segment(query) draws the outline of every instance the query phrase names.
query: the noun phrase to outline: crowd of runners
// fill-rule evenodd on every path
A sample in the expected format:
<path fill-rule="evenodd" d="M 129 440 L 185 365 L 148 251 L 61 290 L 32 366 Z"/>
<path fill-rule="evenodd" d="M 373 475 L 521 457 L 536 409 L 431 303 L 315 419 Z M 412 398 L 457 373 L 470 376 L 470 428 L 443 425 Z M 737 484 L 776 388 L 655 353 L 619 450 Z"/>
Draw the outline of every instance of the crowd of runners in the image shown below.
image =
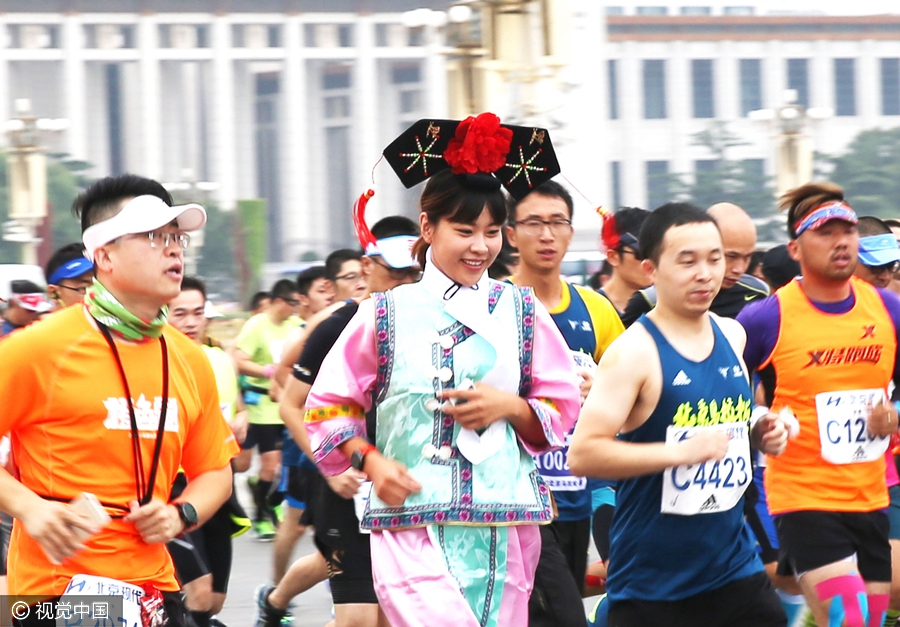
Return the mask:
<path fill-rule="evenodd" d="M 573 234 L 573 187 L 561 172 L 546 130 L 503 125 L 490 113 L 463 121 L 420 120 L 383 151 L 387 161 L 407 188 L 423 183 L 418 220 L 394 214 L 368 225 L 365 210 L 374 190 L 363 192 L 351 216 L 360 242 L 255 295 L 237 337 L 219 343 L 208 330 L 218 313 L 201 278 L 184 276 L 184 251 L 207 217 L 199 204 L 177 205 L 157 182 L 128 174 L 92 183 L 74 202 L 84 241 L 58 249 L 45 268 L 46 285 L 13 280 L 0 339 L 0 434 L 0 504 L 6 549 L 3 586 L 12 594 L 59 600 L 76 590 L 122 594 L 144 625 L 217 626 L 234 564 L 231 538 L 247 531 L 272 546 L 272 569 L 258 574 L 256 627 L 290 625 L 294 597 L 328 579 L 336 627 L 672 625 L 869 627 L 894 626 L 900 617 L 900 480 L 894 454 L 898 441 L 898 326 L 900 319 L 900 221 L 857 215 L 839 187 L 826 182 L 805 184 L 780 197 L 789 243 L 759 251 L 754 220 L 727 199 L 707 209 L 674 202 L 650 210 L 628 207 L 599 213 L 606 267 L 583 286 L 561 274 Z M 318 550 L 295 561 L 294 548 L 307 532 Z M 253 503 L 240 504 L 234 481 L 247 481 Z M 587 614 L 583 599 L 600 595 Z"/>

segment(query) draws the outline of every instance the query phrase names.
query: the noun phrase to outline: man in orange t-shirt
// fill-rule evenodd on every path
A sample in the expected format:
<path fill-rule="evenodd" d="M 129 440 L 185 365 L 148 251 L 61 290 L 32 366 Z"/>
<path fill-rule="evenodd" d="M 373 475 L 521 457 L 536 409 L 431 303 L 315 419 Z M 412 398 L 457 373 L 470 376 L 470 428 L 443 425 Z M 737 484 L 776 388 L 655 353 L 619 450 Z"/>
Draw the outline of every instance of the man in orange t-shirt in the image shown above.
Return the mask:
<path fill-rule="evenodd" d="M 213 372 L 203 352 L 188 338 L 166 324 L 166 303 L 179 294 L 188 232 L 202 227 L 206 214 L 199 205 L 171 206 L 171 197 L 157 182 L 130 175 L 99 180 L 76 199 L 87 255 L 96 266 L 96 280 L 86 293 L 84 306 L 66 309 L 0 342 L 0 398 L 4 398 L 4 411 L 0 413 L 0 433 L 10 433 L 17 476 L 0 470 L 0 510 L 16 518 L 9 550 L 9 593 L 49 598 L 61 595 L 74 575 L 114 578 L 161 594 L 173 626 L 184 622 L 174 570 L 165 543 L 209 518 L 230 495 L 232 482 L 229 461 L 239 450 L 220 410 Z M 102 529 L 68 505 L 83 492 L 94 494 L 113 519 Z M 182 466 L 190 482 L 176 502 L 167 501 L 178 466 Z M 80 531 L 91 535 L 81 541 Z"/>
<path fill-rule="evenodd" d="M 758 371 L 771 412 L 779 413 L 787 407 L 799 422 L 782 456 L 768 459 L 765 483 L 769 509 L 775 519 L 782 559 L 778 573 L 795 575 L 818 625 L 881 626 L 887 609 L 891 575 L 891 551 L 888 542 L 888 495 L 885 479 L 885 454 L 891 434 L 897 431 L 897 411 L 886 396 L 890 380 L 898 380 L 897 329 L 900 325 L 900 301 L 895 294 L 876 288 L 854 277 L 859 241 L 856 213 L 843 200 L 842 190 L 834 184 L 811 183 L 787 192 L 781 205 L 788 209 L 789 255 L 800 263 L 802 274 L 767 299 L 745 309 L 737 318 L 749 334 L 744 356 L 749 369 Z"/>

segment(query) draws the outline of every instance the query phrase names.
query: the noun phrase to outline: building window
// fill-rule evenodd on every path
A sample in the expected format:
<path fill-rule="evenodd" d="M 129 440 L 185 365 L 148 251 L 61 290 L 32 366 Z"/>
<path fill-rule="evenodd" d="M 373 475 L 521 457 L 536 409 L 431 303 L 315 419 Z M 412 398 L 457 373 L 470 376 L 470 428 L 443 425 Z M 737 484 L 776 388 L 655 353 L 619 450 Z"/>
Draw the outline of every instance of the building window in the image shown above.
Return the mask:
<path fill-rule="evenodd" d="M 638 6 L 636 9 L 636 15 L 653 16 L 664 16 L 668 14 L 668 8 L 665 6 Z"/>
<path fill-rule="evenodd" d="M 739 66 L 741 90 L 741 115 L 746 117 L 750 111 L 758 110 L 762 108 L 762 94 L 761 61 L 758 59 L 740 59 Z"/>
<path fill-rule="evenodd" d="M 611 58 L 608 62 L 608 86 L 609 108 L 609 115 L 610 119 L 619 119 L 618 100 L 618 82 L 617 69 L 618 61 Z"/>
<path fill-rule="evenodd" d="M 882 115 L 900 115 L 900 58 L 883 58 L 880 60 L 881 70 L 881 87 Z"/>
<path fill-rule="evenodd" d="M 613 208 L 616 209 L 622 206 L 621 189 L 621 162 L 617 161 L 613 161 L 611 164 L 611 176 L 612 200 Z"/>
<path fill-rule="evenodd" d="M 682 6 L 679 11 L 681 15 L 698 16 L 702 16 L 711 15 L 712 11 L 711 7 L 707 6 Z"/>
<path fill-rule="evenodd" d="M 606 16 L 620 16 L 625 14 L 624 7 L 622 6 L 606 6 Z"/>
<path fill-rule="evenodd" d="M 669 172 L 669 165 L 668 161 L 647 161 L 646 165 L 648 206 L 651 210 L 660 206 L 668 202 L 670 193 L 669 186 L 670 181 Z"/>
<path fill-rule="evenodd" d="M 703 160 L 695 160 L 694 165 L 695 173 L 706 173 L 715 171 L 717 167 L 718 163 L 718 159 L 705 159 Z"/>
<path fill-rule="evenodd" d="M 713 61 L 706 59 L 696 59 L 691 61 L 693 102 L 693 118 L 715 118 L 714 103 Z"/>
<path fill-rule="evenodd" d="M 787 79 L 788 88 L 796 90 L 797 96 L 796 104 L 806 107 L 809 107 L 809 90 L 808 59 L 787 59 Z"/>
<path fill-rule="evenodd" d="M 644 118 L 649 119 L 661 119 L 666 117 L 665 60 L 643 60 L 643 69 L 644 107 Z"/>
<path fill-rule="evenodd" d="M 849 58 L 842 59 L 834 59 L 834 81 L 835 103 L 835 112 L 837 116 L 856 116 L 855 59 Z"/>
<path fill-rule="evenodd" d="M 723 10 L 723 14 L 731 16 L 751 16 L 755 14 L 755 9 L 751 6 L 726 6 Z"/>

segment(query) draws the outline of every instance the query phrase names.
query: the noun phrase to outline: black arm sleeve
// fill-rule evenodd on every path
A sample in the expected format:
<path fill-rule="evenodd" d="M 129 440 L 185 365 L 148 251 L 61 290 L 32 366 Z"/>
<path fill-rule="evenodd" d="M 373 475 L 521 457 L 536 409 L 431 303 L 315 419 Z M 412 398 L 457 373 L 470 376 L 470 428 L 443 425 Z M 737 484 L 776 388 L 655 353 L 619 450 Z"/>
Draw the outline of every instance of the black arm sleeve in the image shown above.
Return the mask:
<path fill-rule="evenodd" d="M 293 376 L 302 382 L 312 385 L 325 358 L 357 310 L 359 304 L 353 303 L 340 308 L 329 317 L 321 322 L 312 332 L 308 338 L 301 354 L 293 369 Z"/>

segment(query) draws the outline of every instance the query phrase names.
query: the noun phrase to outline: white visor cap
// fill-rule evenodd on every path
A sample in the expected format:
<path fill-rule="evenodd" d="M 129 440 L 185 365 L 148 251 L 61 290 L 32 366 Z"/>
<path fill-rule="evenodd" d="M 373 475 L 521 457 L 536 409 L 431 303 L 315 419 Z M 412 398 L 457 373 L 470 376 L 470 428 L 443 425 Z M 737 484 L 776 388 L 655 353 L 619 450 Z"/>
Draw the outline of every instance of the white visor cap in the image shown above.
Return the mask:
<path fill-rule="evenodd" d="M 376 240 L 374 245 L 370 244 L 367 249 L 366 253 L 368 256 L 377 255 L 381 256 L 390 267 L 396 269 L 403 269 L 418 266 L 418 262 L 412 255 L 411 250 L 418 238 L 414 236 L 399 235 Z"/>
<path fill-rule="evenodd" d="M 89 227 L 83 232 L 83 241 L 87 258 L 92 261 L 97 248 L 125 235 L 150 232 L 176 221 L 179 229 L 187 232 L 199 230 L 205 225 L 207 216 L 202 206 L 194 203 L 169 207 L 162 199 L 152 195 L 143 195 L 134 198 L 125 204 L 121 211 L 113 217 Z"/>

